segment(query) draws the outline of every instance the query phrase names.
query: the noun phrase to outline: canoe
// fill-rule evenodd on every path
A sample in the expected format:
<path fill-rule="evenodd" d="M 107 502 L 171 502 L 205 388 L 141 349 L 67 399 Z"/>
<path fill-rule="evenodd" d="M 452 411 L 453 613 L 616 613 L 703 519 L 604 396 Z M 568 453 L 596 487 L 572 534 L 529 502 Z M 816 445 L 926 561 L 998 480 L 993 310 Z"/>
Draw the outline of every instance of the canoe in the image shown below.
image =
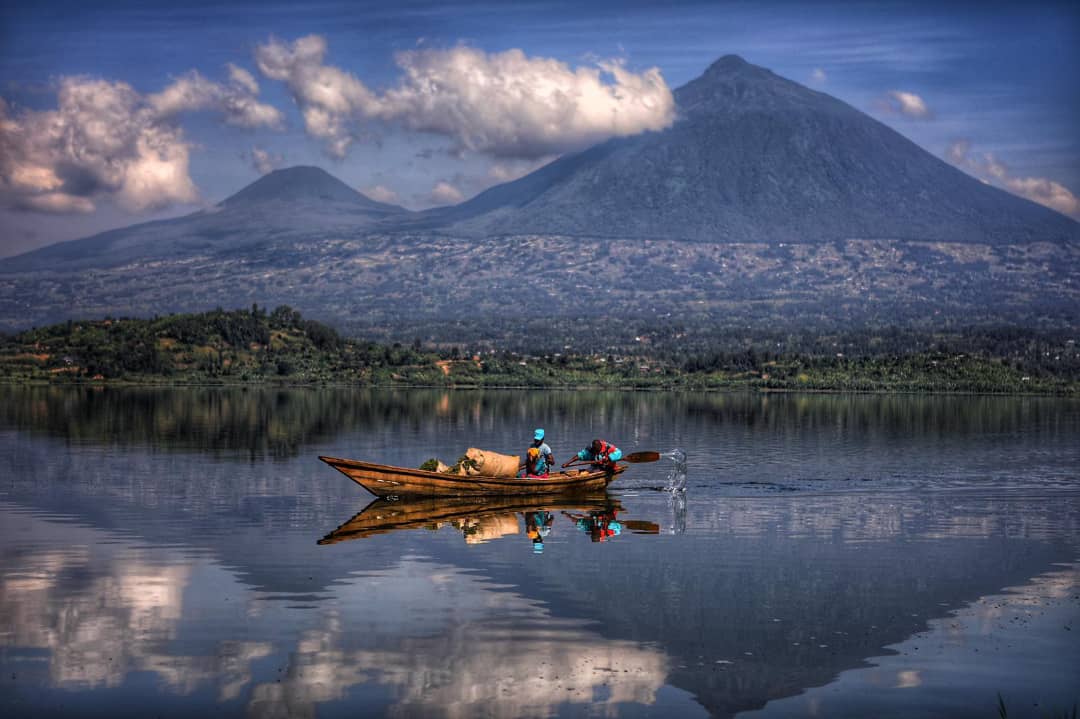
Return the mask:
<path fill-rule="evenodd" d="M 602 491 L 626 467 L 618 466 L 611 470 L 573 470 L 554 473 L 545 479 L 521 479 L 514 477 L 459 476 L 417 469 L 405 468 L 347 459 L 322 456 L 318 458 L 379 497 L 442 497 L 488 495 L 548 495 Z"/>
<path fill-rule="evenodd" d="M 376 499 L 350 519 L 317 542 L 320 546 L 402 530 L 437 527 L 447 523 L 467 523 L 471 526 L 481 526 L 492 521 L 510 517 L 516 525 L 518 514 L 539 511 L 574 510 L 586 512 L 621 510 L 619 502 L 602 491 L 596 494 L 497 496 L 447 497 L 437 498 L 431 497 L 400 500 Z"/>

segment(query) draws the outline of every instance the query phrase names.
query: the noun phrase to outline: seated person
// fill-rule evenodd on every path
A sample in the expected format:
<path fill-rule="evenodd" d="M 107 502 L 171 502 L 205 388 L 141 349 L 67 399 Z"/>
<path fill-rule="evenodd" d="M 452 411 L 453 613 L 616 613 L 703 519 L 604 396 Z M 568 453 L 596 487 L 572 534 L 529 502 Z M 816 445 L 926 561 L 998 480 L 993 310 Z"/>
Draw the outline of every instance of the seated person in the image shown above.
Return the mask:
<path fill-rule="evenodd" d="M 524 465 L 517 475 L 522 478 L 546 478 L 549 476 L 547 464 L 544 461 L 539 449 L 535 447 L 530 447 L 527 452 Z"/>

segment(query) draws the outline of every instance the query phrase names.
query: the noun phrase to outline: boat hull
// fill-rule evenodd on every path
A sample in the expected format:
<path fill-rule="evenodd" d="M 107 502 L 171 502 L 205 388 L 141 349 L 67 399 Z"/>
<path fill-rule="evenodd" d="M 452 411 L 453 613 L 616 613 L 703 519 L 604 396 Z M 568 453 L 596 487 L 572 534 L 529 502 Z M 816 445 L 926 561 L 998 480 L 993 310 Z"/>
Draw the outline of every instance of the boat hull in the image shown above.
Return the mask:
<path fill-rule="evenodd" d="M 554 473 L 545 479 L 523 479 L 508 477 L 459 476 L 332 457 L 320 456 L 321 460 L 337 470 L 378 497 L 446 497 L 465 496 L 552 495 L 601 491 L 626 468 L 619 466 L 611 470 Z"/>

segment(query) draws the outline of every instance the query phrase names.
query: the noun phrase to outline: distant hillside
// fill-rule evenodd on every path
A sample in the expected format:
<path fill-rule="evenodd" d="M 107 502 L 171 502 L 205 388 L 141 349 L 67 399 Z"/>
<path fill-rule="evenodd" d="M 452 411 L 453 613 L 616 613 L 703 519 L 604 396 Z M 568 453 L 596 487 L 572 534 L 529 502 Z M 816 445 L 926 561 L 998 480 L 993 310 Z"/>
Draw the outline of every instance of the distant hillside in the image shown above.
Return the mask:
<path fill-rule="evenodd" d="M 286 305 L 269 312 L 253 305 L 250 310 L 218 311 L 140 319 L 110 319 L 62 323 L 0 338 L 0 382 L 118 382 L 151 384 L 268 383 L 498 387 L 752 388 L 765 389 L 951 391 L 1075 393 L 1080 389 L 1080 351 L 1066 335 L 1004 329 L 956 334 L 861 332 L 835 336 L 807 334 L 788 336 L 765 332 L 753 336 L 697 337 L 664 343 L 662 335 L 648 335 L 646 344 L 632 344 L 627 353 L 545 354 L 485 351 L 468 342 L 435 348 L 417 343 L 392 345 L 345 339 L 328 326 L 306 319 Z"/>

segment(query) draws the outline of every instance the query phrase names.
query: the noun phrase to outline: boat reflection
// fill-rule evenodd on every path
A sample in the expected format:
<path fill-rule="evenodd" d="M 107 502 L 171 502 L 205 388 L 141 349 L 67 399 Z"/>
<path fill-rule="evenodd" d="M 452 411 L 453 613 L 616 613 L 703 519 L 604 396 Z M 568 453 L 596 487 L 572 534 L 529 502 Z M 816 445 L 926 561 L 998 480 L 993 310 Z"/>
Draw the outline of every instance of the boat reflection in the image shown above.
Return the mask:
<path fill-rule="evenodd" d="M 625 509 L 619 500 L 605 493 L 583 495 L 516 497 L 461 497 L 393 500 L 376 499 L 349 520 L 317 542 L 320 546 L 402 530 L 417 529 L 437 530 L 449 525 L 460 531 L 466 543 L 477 544 L 512 535 L 524 533 L 533 543 L 534 551 L 541 552 L 557 516 L 565 516 L 577 527 L 590 534 L 594 541 L 602 541 L 625 531 L 648 534 L 659 534 L 659 526 L 656 522 L 619 518 Z"/>

